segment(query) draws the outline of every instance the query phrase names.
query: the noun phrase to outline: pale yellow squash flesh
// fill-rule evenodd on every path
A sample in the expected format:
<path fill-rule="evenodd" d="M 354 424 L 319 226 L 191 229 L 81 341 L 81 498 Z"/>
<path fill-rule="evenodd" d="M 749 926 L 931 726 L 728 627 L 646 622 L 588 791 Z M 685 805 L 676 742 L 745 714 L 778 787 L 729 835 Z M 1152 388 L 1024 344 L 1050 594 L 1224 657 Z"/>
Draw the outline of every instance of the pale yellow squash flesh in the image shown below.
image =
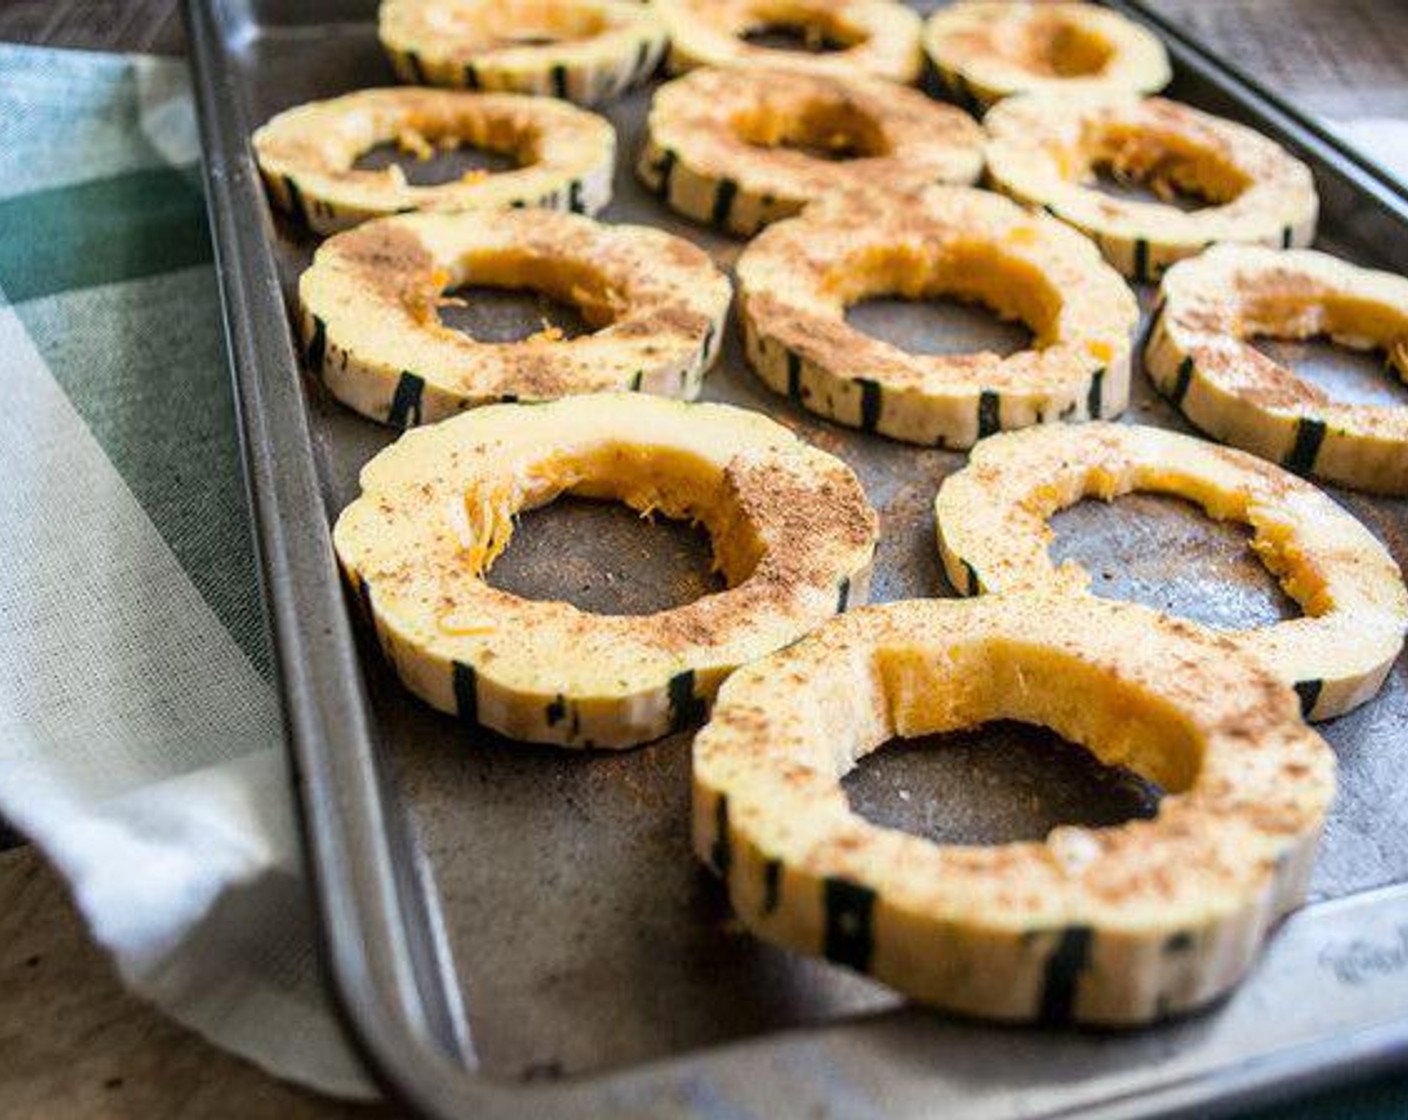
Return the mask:
<path fill-rule="evenodd" d="M 609 202 L 615 155 L 615 129 L 600 116 L 557 101 L 510 94 L 483 94 L 439 90 L 390 88 L 362 90 L 339 97 L 302 104 L 275 116 L 254 133 L 252 144 L 268 193 L 274 204 L 320 235 L 343 230 L 371 218 L 412 211 L 446 212 L 491 210 L 525 206 L 593 214 Z M 401 168 L 356 169 L 357 158 L 381 144 L 393 144 L 422 159 L 440 149 L 463 144 L 513 157 L 519 166 L 499 172 L 472 171 L 457 180 L 431 185 L 410 184 Z"/>
<path fill-rule="evenodd" d="M 691 726 L 732 669 L 795 640 L 838 611 L 864 599 L 877 530 L 876 518 L 855 475 L 840 461 L 807 445 L 767 417 L 730 406 L 686 403 L 638 394 L 598 394 L 538 405 L 494 405 L 407 433 L 368 463 L 361 475 L 362 495 L 339 516 L 333 539 L 347 577 L 368 607 L 381 647 L 405 685 L 432 706 L 516 739 L 577 747 L 625 747 Z M 621 501 L 638 510 L 700 523 L 708 530 L 728 589 L 677 608 L 642 616 L 596 615 L 562 601 L 528 600 L 490 586 L 484 576 L 511 538 L 515 515 L 567 493 Z"/>
<path fill-rule="evenodd" d="M 1408 378 L 1408 278 L 1363 268 L 1310 249 L 1282 252 L 1255 247 L 1220 246 L 1172 268 L 1164 277 L 1159 304 L 1144 352 L 1145 366 L 1156 385 L 1194 425 L 1213 437 L 1295 470 L 1357 489 L 1392 495 L 1408 495 L 1408 406 L 1343 403 L 1250 345 L 1256 337 L 1300 340 L 1324 336 L 1349 349 L 1380 349 L 1397 378 Z"/>
<path fill-rule="evenodd" d="M 667 44 L 664 26 L 649 6 L 629 0 L 382 0 L 379 13 L 379 38 L 399 78 L 409 83 L 527 94 L 593 105 L 614 99 L 653 75 L 663 60 Z"/>
<path fill-rule="evenodd" d="M 1299 719 L 1296 696 L 1230 640 L 1135 605 L 1057 595 L 1012 594 L 969 600 L 910 601 L 863 609 L 829 623 L 803 642 L 740 670 L 725 684 L 694 748 L 694 849 L 725 880 L 734 909 L 746 927 L 765 939 L 857 969 L 925 1004 L 1002 1021 L 1136 1025 L 1200 1007 L 1228 991 L 1244 975 L 1276 920 L 1302 900 L 1334 782 L 1334 757 L 1327 744 Z M 1165 789 L 1156 817 L 1105 828 L 1059 827 L 1041 841 L 990 846 L 944 845 L 868 822 L 850 807 L 840 780 L 861 758 L 890 740 L 966 728 L 1002 718 L 1042 725 L 1087 748 L 1103 763 L 1128 767 Z"/>
<path fill-rule="evenodd" d="M 925 23 L 923 46 L 950 95 L 960 104 L 983 108 L 1011 95 L 1033 91 L 1112 90 L 1154 94 L 1171 80 L 1171 66 L 1161 41 L 1147 29 L 1115 11 L 1098 5 L 1060 0 L 1040 3 L 1029 0 L 966 0 L 940 8 Z"/>
<path fill-rule="evenodd" d="M 1369 530 L 1315 486 L 1249 454 L 1161 428 L 1103 424 L 1037 429 L 995 437 L 976 446 L 966 467 L 945 480 L 935 502 L 938 542 L 949 581 L 967 595 L 1037 589 L 1067 590 L 1088 604 L 1089 573 L 1070 560 L 1057 567 L 1049 557 L 1050 515 L 1089 496 L 1108 501 L 1135 491 L 1174 495 L 1192 500 L 1214 518 L 1237 520 L 1253 528 L 1252 549 L 1304 612 L 1304 617 L 1222 634 L 1227 641 L 1257 657 L 1282 681 L 1298 690 L 1308 719 L 1327 719 L 1352 709 L 1374 697 L 1402 647 L 1408 619 L 1408 594 L 1396 562 Z"/>

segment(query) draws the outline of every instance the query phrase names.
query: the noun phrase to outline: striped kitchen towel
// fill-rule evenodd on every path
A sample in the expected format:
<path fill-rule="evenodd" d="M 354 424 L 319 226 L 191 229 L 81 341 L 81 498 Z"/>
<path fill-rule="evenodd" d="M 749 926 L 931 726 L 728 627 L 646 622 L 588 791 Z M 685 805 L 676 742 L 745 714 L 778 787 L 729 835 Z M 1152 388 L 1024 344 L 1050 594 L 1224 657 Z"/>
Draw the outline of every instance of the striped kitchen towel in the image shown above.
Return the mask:
<path fill-rule="evenodd" d="M 371 1090 L 336 1026 L 316 969 L 312 921 L 304 891 L 239 461 L 214 274 L 196 162 L 199 155 L 184 65 L 171 60 L 0 46 L 0 365 L 8 402 L 0 414 L 0 656 L 0 814 L 42 847 L 68 881 L 95 937 L 111 952 L 127 984 L 209 1039 L 283 1075 L 341 1095 L 366 1096 Z"/>

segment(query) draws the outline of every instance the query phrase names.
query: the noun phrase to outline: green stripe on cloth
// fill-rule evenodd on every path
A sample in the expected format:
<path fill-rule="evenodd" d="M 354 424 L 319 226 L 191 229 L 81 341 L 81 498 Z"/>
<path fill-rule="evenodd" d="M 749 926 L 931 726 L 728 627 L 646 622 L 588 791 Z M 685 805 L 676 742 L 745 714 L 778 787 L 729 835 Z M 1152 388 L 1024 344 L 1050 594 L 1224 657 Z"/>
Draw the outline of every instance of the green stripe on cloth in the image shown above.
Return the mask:
<path fill-rule="evenodd" d="M 9 51 L 27 98 L 25 114 L 5 126 L 22 150 L 40 150 L 45 121 L 80 117 L 78 85 L 93 84 L 105 143 L 94 163 L 79 152 L 50 160 L 40 185 L 0 172 L 0 222 L 0 287 L 51 373 L 202 596 L 266 679 L 272 666 L 258 593 L 225 355 L 204 206 L 193 168 L 165 165 L 158 149 L 181 152 L 180 103 L 167 96 L 179 92 L 180 66 L 143 60 L 83 58 L 68 53 Z M 149 121 L 144 92 L 156 89 L 168 117 Z"/>
<path fill-rule="evenodd" d="M 187 175 L 175 169 L 156 167 L 0 199 L 0 287 L 11 302 L 18 303 L 54 293 L 156 275 L 212 260 L 202 197 Z"/>
<path fill-rule="evenodd" d="M 232 391 L 223 345 L 213 269 L 199 266 L 157 276 L 54 294 L 15 305 L 14 309 L 52 374 L 211 608 L 266 678 L 270 672 L 270 657 L 260 602 L 235 424 Z"/>

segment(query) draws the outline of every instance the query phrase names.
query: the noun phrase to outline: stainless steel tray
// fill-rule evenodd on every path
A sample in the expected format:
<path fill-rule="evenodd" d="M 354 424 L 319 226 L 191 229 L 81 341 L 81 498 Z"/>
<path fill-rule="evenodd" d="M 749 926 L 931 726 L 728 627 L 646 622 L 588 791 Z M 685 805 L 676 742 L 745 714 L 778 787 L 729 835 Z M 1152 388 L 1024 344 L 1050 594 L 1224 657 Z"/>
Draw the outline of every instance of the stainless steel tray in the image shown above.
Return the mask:
<path fill-rule="evenodd" d="M 688 735 L 622 754 L 574 755 L 504 743 L 428 710 L 403 693 L 364 641 L 337 578 L 327 524 L 354 494 L 356 470 L 391 434 L 341 408 L 298 368 L 285 305 L 313 244 L 270 216 L 246 142 L 250 127 L 292 103 L 393 80 L 374 40 L 374 4 L 188 0 L 187 17 L 206 159 L 205 170 L 247 470 L 311 868 L 321 908 L 330 978 L 351 1034 L 390 1093 L 436 1116 L 1053 1116 L 1212 1113 L 1382 1066 L 1408 1053 L 1408 826 L 1408 684 L 1401 661 L 1377 701 L 1323 729 L 1341 756 L 1342 784 L 1308 907 L 1285 924 L 1252 977 L 1229 1002 L 1207 1013 L 1141 1033 L 1001 1029 L 914 1009 L 859 976 L 755 942 L 730 923 L 721 891 L 688 855 Z M 850 784 L 854 802 L 873 817 L 941 837 L 978 841 L 1039 835 L 1056 820 L 1100 821 L 1149 810 L 1147 790 L 1105 774 L 1035 730 L 1004 725 L 880 752 Z M 1109 509 L 1085 504 L 1060 516 L 1057 549 L 1094 567 L 1099 588 L 1226 624 L 1273 618 L 1287 607 L 1232 527 L 1215 525 L 1173 500 L 1134 496 Z M 701 590 L 700 544 L 685 531 L 647 530 L 619 511 L 569 501 L 532 516 L 495 573 L 504 586 L 607 610 L 649 610 Z M 1355 258 L 1408 272 L 1408 200 L 1395 185 L 1265 92 L 1162 25 L 1177 65 L 1173 95 L 1251 124 L 1296 149 L 1315 169 L 1324 205 L 1322 245 Z M 963 456 L 891 443 L 813 420 L 750 376 L 732 332 L 705 396 L 767 411 L 856 467 L 884 521 L 873 599 L 948 593 L 933 550 L 931 496 Z M 620 130 L 621 165 L 607 218 L 649 222 L 692 237 L 729 265 L 742 244 L 678 220 L 638 187 L 631 173 L 649 92 L 641 92 L 606 110 Z M 992 329 L 958 312 L 942 320 L 896 304 L 858 310 L 865 327 L 912 344 L 990 342 Z M 1406 504 L 1336 494 L 1408 562 Z M 1130 420 L 1182 427 L 1137 370 Z M 479 323 L 490 328 L 523 320 L 510 301 Z M 1345 391 L 1364 389 L 1364 376 L 1339 371 Z"/>

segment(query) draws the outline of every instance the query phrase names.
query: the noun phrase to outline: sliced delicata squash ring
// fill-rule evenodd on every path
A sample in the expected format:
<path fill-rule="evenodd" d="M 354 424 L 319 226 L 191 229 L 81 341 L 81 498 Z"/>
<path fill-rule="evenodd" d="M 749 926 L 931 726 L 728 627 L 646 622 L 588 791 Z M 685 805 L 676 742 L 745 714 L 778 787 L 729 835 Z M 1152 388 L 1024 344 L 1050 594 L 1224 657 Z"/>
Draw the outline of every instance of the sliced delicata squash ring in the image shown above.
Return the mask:
<path fill-rule="evenodd" d="M 445 212 L 531 206 L 595 213 L 610 201 L 615 149 L 615 129 L 601 116 L 557 101 L 510 94 L 479 94 L 440 90 L 391 88 L 363 90 L 324 101 L 309 102 L 278 114 L 254 133 L 252 146 L 273 203 L 316 232 L 325 234 L 347 228 L 370 218 L 416 210 Z M 358 158 L 378 145 L 392 143 L 425 159 L 439 147 L 454 147 L 461 143 L 516 157 L 521 166 L 501 172 L 470 171 L 458 180 L 432 185 L 412 185 L 396 165 L 374 170 L 353 167 Z"/>
<path fill-rule="evenodd" d="M 1220 246 L 1171 268 L 1163 280 L 1160 303 L 1144 352 L 1145 366 L 1156 385 L 1191 422 L 1208 434 L 1296 471 L 1361 490 L 1396 495 L 1408 495 L 1408 406 L 1337 403 L 1330 395 L 1250 344 L 1255 337 L 1302 340 L 1323 335 L 1353 350 L 1381 349 L 1400 379 L 1408 379 L 1408 278 L 1360 267 L 1313 250 L 1274 251 L 1257 247 Z"/>
<path fill-rule="evenodd" d="M 1220 241 L 1286 248 L 1307 245 L 1314 239 L 1319 202 L 1309 168 L 1273 141 L 1247 127 L 1170 100 L 1123 93 L 1063 93 L 1033 93 L 1003 100 L 986 115 L 988 173 L 995 186 L 1026 204 L 1041 207 L 1094 238 L 1115 268 L 1139 282 L 1154 282 L 1168 265 Z M 1208 205 L 1188 211 L 1166 202 L 1119 199 L 1090 185 L 1093 174 L 1105 168 L 1116 178 L 1141 182 L 1163 198 L 1179 194 L 1205 199 Z"/>
<path fill-rule="evenodd" d="M 816 73 L 847 75 L 864 74 L 905 84 L 914 83 L 922 72 L 923 56 L 920 44 L 921 18 L 904 5 L 890 0 L 650 0 L 666 24 L 670 39 L 669 68 L 676 73 L 702 66 L 731 67 L 789 67 Z M 749 35 L 787 29 L 800 31 L 813 52 L 783 50 L 749 42 Z"/>
<path fill-rule="evenodd" d="M 637 166 L 641 180 L 672 208 L 692 218 L 747 237 L 769 222 L 795 214 L 806 204 L 828 194 L 885 184 L 898 189 L 917 189 L 936 182 L 972 184 L 981 173 L 983 132 L 963 111 L 933 101 L 921 93 L 875 79 L 762 68 L 737 70 L 699 69 L 658 88 L 648 117 L 648 137 Z"/>
<path fill-rule="evenodd" d="M 1276 920 L 1302 900 L 1334 782 L 1334 757 L 1327 744 L 1298 718 L 1295 694 L 1221 636 L 1133 604 L 1043 595 L 1003 595 L 968 601 L 916 600 L 866 608 L 834 620 L 797 645 L 741 669 L 725 684 L 693 749 L 693 828 L 695 853 L 725 879 L 732 904 L 744 924 L 761 937 L 859 970 L 926 1004 L 999 1021 L 1136 1025 L 1205 1005 L 1241 979 Z M 1155 817 L 1103 828 L 1058 827 L 1041 841 L 989 846 L 944 845 L 867 821 L 850 807 L 840 778 L 886 740 L 956 730 L 1001 718 L 1044 725 L 1090 750 L 1101 763 L 1129 767 L 1166 790 Z"/>
<path fill-rule="evenodd" d="M 664 26 L 650 6 L 629 0 L 382 0 L 379 13 L 379 37 L 399 77 L 409 83 L 551 96 L 583 104 L 596 104 L 615 97 L 654 75 L 663 59 L 667 45 Z"/>
<path fill-rule="evenodd" d="M 996 431 L 1052 421 L 1116 415 L 1127 405 L 1132 335 L 1138 316 L 1134 295 L 1085 238 L 1052 218 L 1029 213 L 1001 195 L 965 188 L 932 187 L 908 197 L 879 193 L 821 200 L 795 218 L 772 225 L 746 247 L 737 265 L 746 356 L 763 381 L 809 410 L 838 422 L 916 444 L 963 448 Z M 912 354 L 856 330 L 844 320 L 848 305 L 882 294 L 921 299 L 944 295 L 983 302 L 1003 316 L 1023 320 L 1034 332 L 1034 347 L 1006 357 L 989 352 L 960 355 Z"/>
<path fill-rule="evenodd" d="M 952 585 L 964 595 L 1054 588 L 1079 594 L 1087 588 L 1090 574 L 1070 560 L 1057 567 L 1048 554 L 1051 515 L 1089 496 L 1109 500 L 1134 491 L 1175 495 L 1194 501 L 1216 520 L 1236 520 L 1253 528 L 1251 547 L 1305 616 L 1251 629 L 1219 631 L 1235 645 L 1250 652 L 1300 694 L 1305 717 L 1318 720 L 1342 714 L 1373 698 L 1401 649 L 1408 620 L 1408 594 L 1396 562 L 1368 529 L 1315 486 L 1254 456 L 1179 433 L 1150 427 L 1104 424 L 1060 425 L 994 437 L 975 448 L 966 467 L 944 481 L 935 502 L 937 531 L 944 568 Z"/>
<path fill-rule="evenodd" d="M 704 372 L 718 356 L 731 292 L 730 283 L 702 250 L 681 238 L 648 227 L 604 224 L 582 216 L 512 209 L 487 220 L 476 214 L 413 214 L 378 220 L 332 238 L 321 245 L 299 283 L 300 325 L 307 364 L 337 398 L 365 416 L 399 427 L 428 423 L 476 405 L 505 400 L 539 400 L 620 388 L 689 399 L 697 395 Z M 563 340 L 551 328 L 518 342 L 481 342 L 440 322 L 437 312 L 448 291 L 467 285 L 534 289 L 576 306 L 595 333 Z"/>
<path fill-rule="evenodd" d="M 809 446 L 774 421 L 747 410 L 625 393 L 595 395 L 539 405 L 493 405 L 404 435 L 362 469 L 362 495 L 341 513 L 333 537 L 342 567 L 370 613 L 383 651 L 406 686 L 432 706 L 515 739 L 577 747 L 626 747 L 693 725 L 732 668 L 794 641 L 839 610 L 864 599 L 877 531 L 876 518 L 855 475 L 840 460 Z M 589 614 L 566 602 L 524 599 L 488 585 L 484 574 L 509 542 L 516 513 L 545 504 L 563 493 L 621 501 L 643 512 L 699 522 L 708 530 L 728 590 L 643 617 Z"/>
<path fill-rule="evenodd" d="M 1037 90 L 1114 89 L 1153 94 L 1167 85 L 1172 76 L 1167 53 L 1157 35 L 1117 12 L 1093 3 L 1063 2 L 1034 3 L 1029 0 L 965 0 L 937 10 L 924 26 L 923 45 L 947 91 L 960 104 L 980 109 L 1010 95 Z"/>

